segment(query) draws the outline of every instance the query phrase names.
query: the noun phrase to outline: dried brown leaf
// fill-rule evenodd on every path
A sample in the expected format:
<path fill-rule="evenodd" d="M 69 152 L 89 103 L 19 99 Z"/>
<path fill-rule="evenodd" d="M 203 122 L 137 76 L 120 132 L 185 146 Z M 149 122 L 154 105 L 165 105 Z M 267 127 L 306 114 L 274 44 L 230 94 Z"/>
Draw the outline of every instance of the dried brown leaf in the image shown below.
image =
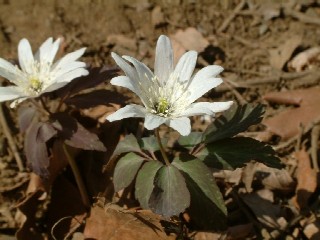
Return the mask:
<path fill-rule="evenodd" d="M 297 108 L 290 109 L 282 112 L 273 117 L 267 119 L 262 123 L 267 126 L 267 130 L 279 136 L 284 140 L 288 139 L 298 134 L 300 130 L 301 125 L 305 128 L 312 126 L 312 124 L 320 119 L 320 110 L 319 106 L 320 98 L 320 87 L 315 87 L 313 88 L 303 89 L 299 90 L 295 90 L 284 92 L 274 92 L 266 94 L 264 97 L 267 101 L 281 104 L 285 103 L 290 104 L 297 104 L 300 106 Z"/>
<path fill-rule="evenodd" d="M 175 236 L 167 236 L 165 232 L 162 229 L 159 216 L 148 212 L 142 213 L 126 213 L 116 210 L 111 207 L 107 207 L 104 209 L 96 205 L 91 211 L 90 217 L 88 219 L 84 230 L 84 234 L 86 238 L 95 239 L 102 239 L 125 240 L 147 240 L 154 239 L 152 240 L 167 239 L 175 239 Z"/>
<path fill-rule="evenodd" d="M 278 48 L 269 50 L 270 58 L 270 65 L 275 68 L 281 70 L 282 70 L 285 65 L 285 64 L 291 57 L 295 49 L 300 45 L 302 41 L 302 37 L 299 35 L 294 35 L 296 36 L 288 37 L 288 38 L 285 43 L 279 46 Z"/>
<path fill-rule="evenodd" d="M 202 36 L 202 34 L 196 29 L 192 27 L 190 27 L 184 30 L 178 30 L 173 36 L 172 34 L 172 38 L 179 42 L 186 50 L 194 50 L 198 52 L 202 52 L 209 44 L 208 40 Z"/>
<path fill-rule="evenodd" d="M 310 197 L 313 193 L 317 187 L 317 173 L 313 168 L 312 170 L 310 159 L 308 153 L 304 150 L 300 150 L 300 151 L 295 153 L 295 155 L 298 161 L 297 172 L 297 182 L 298 182 L 296 190 L 296 194 L 293 199 L 294 204 L 295 204 L 298 209 L 303 209 L 303 208 L 308 206 L 308 201 Z"/>
<path fill-rule="evenodd" d="M 320 47 L 312 47 L 314 48 L 310 48 L 296 55 L 288 64 L 288 66 L 298 72 L 300 72 L 305 68 L 312 63 L 312 61 L 318 58 L 320 61 Z"/>

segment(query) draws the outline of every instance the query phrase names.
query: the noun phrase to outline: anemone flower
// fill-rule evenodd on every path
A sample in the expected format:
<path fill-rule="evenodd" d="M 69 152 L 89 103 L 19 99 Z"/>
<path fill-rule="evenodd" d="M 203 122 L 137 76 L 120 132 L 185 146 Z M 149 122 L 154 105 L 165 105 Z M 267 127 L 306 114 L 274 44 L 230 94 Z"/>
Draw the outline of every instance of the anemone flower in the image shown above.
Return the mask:
<path fill-rule="evenodd" d="M 29 42 L 27 39 L 23 39 L 19 42 L 18 49 L 18 57 L 20 68 L 1 58 L 0 59 L 0 75 L 10 81 L 13 85 L 4 87 L 0 87 L 0 102 L 15 100 L 11 105 L 12 108 L 18 103 L 26 99 L 39 97 L 42 93 L 50 92 L 63 87 L 74 79 L 88 74 L 88 71 L 85 69 L 86 63 L 76 60 L 84 54 L 85 48 L 82 48 L 66 55 L 58 61 L 54 63 L 53 62 L 59 48 L 60 43 L 60 39 L 57 39 L 54 43 L 52 38 L 49 38 L 42 44 L 34 56 Z"/>
<path fill-rule="evenodd" d="M 232 101 L 222 102 L 193 102 L 210 90 L 222 83 L 222 79 L 215 77 L 224 70 L 221 66 L 215 65 L 208 66 L 202 69 L 192 76 L 196 64 L 197 56 L 197 52 L 193 51 L 186 52 L 180 59 L 175 68 L 173 65 L 173 50 L 169 38 L 161 34 L 157 43 L 154 69 L 154 73 L 144 64 L 134 58 L 127 56 L 121 57 L 112 52 L 112 57 L 120 68 L 125 72 L 126 76 L 119 76 L 112 79 L 111 84 L 128 88 L 139 96 L 144 106 L 133 104 L 128 105 L 120 109 L 107 117 L 107 120 L 113 121 L 131 117 L 138 117 L 145 118 L 144 126 L 149 130 L 153 130 L 163 123 L 176 130 L 182 135 L 189 135 L 191 131 L 190 116 L 199 115 L 209 115 L 213 116 L 216 112 L 220 112 L 226 110 L 232 105 Z"/>

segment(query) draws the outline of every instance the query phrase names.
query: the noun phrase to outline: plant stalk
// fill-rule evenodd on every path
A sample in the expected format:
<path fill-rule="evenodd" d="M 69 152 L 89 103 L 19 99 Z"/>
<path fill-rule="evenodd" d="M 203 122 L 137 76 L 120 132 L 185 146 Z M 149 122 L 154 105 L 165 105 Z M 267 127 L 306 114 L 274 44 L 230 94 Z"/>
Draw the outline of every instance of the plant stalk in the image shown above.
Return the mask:
<path fill-rule="evenodd" d="M 160 151 L 164 160 L 166 165 L 169 166 L 170 164 L 169 160 L 167 156 L 163 146 L 161 140 L 159 132 L 159 129 L 157 128 L 156 127 L 155 132 L 156 138 L 158 142 L 160 149 Z"/>
<path fill-rule="evenodd" d="M 63 144 L 63 148 L 66 156 L 71 168 L 75 178 L 82 200 L 86 208 L 89 209 L 90 207 L 90 201 L 82 178 L 78 167 L 74 159 L 70 154 L 67 149 L 66 144 Z"/>

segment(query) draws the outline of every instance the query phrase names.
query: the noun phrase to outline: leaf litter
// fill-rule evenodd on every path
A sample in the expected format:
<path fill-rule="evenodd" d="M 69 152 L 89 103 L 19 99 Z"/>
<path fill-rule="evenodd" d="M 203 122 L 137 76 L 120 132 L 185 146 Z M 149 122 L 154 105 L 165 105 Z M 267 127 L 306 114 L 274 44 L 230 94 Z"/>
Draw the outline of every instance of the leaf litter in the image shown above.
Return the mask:
<path fill-rule="evenodd" d="M 196 50 L 214 56 L 220 55 L 219 48 L 226 58 L 219 58 L 226 71 L 222 77 L 237 76 L 230 79 L 231 87 L 221 86 L 215 94 L 210 93 L 204 97 L 214 102 L 218 98 L 227 99 L 238 91 L 247 102 L 262 103 L 268 102 L 266 109 L 267 116 L 262 122 L 248 128 L 242 137 L 259 135 L 265 125 L 268 131 L 281 137 L 281 141 L 274 136 L 268 139 L 273 145 L 284 164 L 284 169 L 272 169 L 260 163 L 250 163 L 241 168 L 227 170 L 211 169 L 228 208 L 228 229 L 220 233 L 200 230 L 191 230 L 183 236 L 198 239 L 219 239 L 226 236 L 230 239 L 248 239 L 272 237 L 278 239 L 319 239 L 319 222 L 316 218 L 318 199 L 317 170 L 312 162 L 311 151 L 319 153 L 319 139 L 312 145 L 311 132 L 319 122 L 319 80 L 314 73 L 319 69 L 317 32 L 319 19 L 319 7 L 306 1 L 295 3 L 272 3 L 268 4 L 245 1 L 217 3 L 183 4 L 173 1 L 169 5 L 145 1 L 124 4 L 111 1 L 108 5 L 96 6 L 77 4 L 71 9 L 63 2 L 54 7 L 49 4 L 36 4 L 31 7 L 23 7 L 18 3 L 3 3 L 0 10 L 2 15 L 0 40 L 4 47 L 0 50 L 2 56 L 13 53 L 17 40 L 34 32 L 34 24 L 40 29 L 38 36 L 31 36 L 40 42 L 49 35 L 46 18 L 48 14 L 44 9 L 53 14 L 53 34 L 65 33 L 64 49 L 76 49 L 84 44 L 89 46 L 89 52 L 84 58 L 94 66 L 102 66 L 112 63 L 109 57 L 111 50 L 122 54 L 136 56 L 152 66 L 152 50 L 156 39 L 162 32 L 174 36 L 174 50 L 181 54 L 188 50 Z M 96 69 L 95 83 L 85 78 L 70 87 L 74 93 L 65 102 L 70 106 L 84 108 L 74 114 L 81 117 L 81 124 L 89 125 L 99 133 L 99 139 L 107 147 L 107 152 L 80 152 L 72 147 L 72 154 L 78 162 L 93 200 L 98 196 L 104 203 L 92 207 L 88 218 L 82 205 L 60 143 L 55 143 L 57 147 L 55 159 L 49 159 L 50 165 L 48 182 L 55 182 L 50 192 L 47 182 L 41 182 L 36 176 L 26 174 L 21 177 L 16 168 L 12 154 L 5 141 L 1 141 L 1 155 L 0 238 L 10 235 L 10 229 L 18 230 L 17 239 L 45 239 L 41 233 L 53 232 L 57 239 L 69 238 L 78 239 L 92 238 L 103 239 L 107 236 L 114 239 L 175 239 L 183 230 L 175 225 L 164 227 L 162 217 L 141 210 L 136 202 L 130 201 L 133 191 L 125 192 L 119 203 L 121 207 L 114 207 L 107 204 L 120 199 L 114 196 L 111 171 L 113 162 L 108 162 L 123 130 L 133 129 L 134 134 L 138 133 L 135 121 L 107 126 L 101 119 L 111 112 L 118 109 L 129 98 L 134 98 L 129 92 L 122 92 L 127 98 L 120 99 L 116 94 L 108 101 L 95 98 L 94 91 L 98 82 L 103 86 L 98 94 L 101 98 L 114 89 L 108 86 L 106 74 Z M 200 59 L 197 64 L 202 67 L 215 62 L 207 58 Z M 27 120 L 24 124 L 31 124 L 32 109 L 22 113 Z M 7 121 L 13 126 L 18 116 L 5 114 Z M 15 139 L 17 147 L 22 150 L 22 136 Z M 37 18 L 27 18 L 33 10 L 39 13 Z M 17 14 L 14 9 L 25 9 L 27 14 Z M 93 93 L 82 91 L 91 85 Z M 106 165 L 105 172 L 101 172 L 100 166 Z M 81 136 L 74 143 L 81 144 Z M 68 202 L 60 201 L 67 196 Z M 11 206 L 13 202 L 20 210 Z M 304 73 L 309 79 L 301 78 Z M 89 103 L 84 100 L 89 95 Z M 172 233 L 167 236 L 168 228 Z M 86 218 L 86 223 L 81 222 Z"/>

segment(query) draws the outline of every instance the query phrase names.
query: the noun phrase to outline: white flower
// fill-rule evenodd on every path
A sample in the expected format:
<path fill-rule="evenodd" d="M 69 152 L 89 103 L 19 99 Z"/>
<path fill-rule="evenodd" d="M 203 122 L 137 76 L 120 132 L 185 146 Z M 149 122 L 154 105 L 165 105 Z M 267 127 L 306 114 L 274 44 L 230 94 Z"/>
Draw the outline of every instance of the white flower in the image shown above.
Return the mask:
<path fill-rule="evenodd" d="M 4 59 L 0 58 L 0 75 L 9 80 L 9 81 L 15 85 L 4 87 L 0 87 L 0 102 L 11 100 L 16 100 L 10 105 L 12 106 L 28 98 L 34 98 L 39 96 L 44 93 L 53 91 L 64 86 L 74 79 L 81 76 L 87 75 L 88 71 L 84 67 L 87 65 L 83 62 L 75 61 L 83 55 L 85 48 L 80 49 L 66 55 L 54 64 L 53 61 L 60 45 L 60 39 L 57 39 L 54 43 L 52 38 L 49 38 L 42 44 L 34 57 L 32 52 L 31 47 L 27 39 L 23 39 L 19 42 L 18 49 L 18 53 L 20 69 Z"/>
<path fill-rule="evenodd" d="M 232 105 L 232 101 L 224 102 L 202 102 L 192 103 L 197 99 L 210 90 L 222 83 L 222 78 L 215 78 L 219 73 L 223 71 L 222 67 L 215 65 L 205 67 L 192 77 L 193 72 L 196 64 L 197 54 L 195 51 L 189 51 L 182 56 L 175 68 L 173 66 L 173 52 L 171 43 L 168 37 L 161 35 L 158 40 L 156 50 L 154 73 L 152 73 L 148 67 L 134 58 L 127 56 L 120 57 L 116 54 L 112 52 L 112 56 L 121 69 L 125 72 L 126 76 L 122 76 L 116 77 L 111 80 L 111 84 L 128 88 L 139 96 L 144 106 L 133 104 L 125 106 L 107 117 L 107 120 L 113 121 L 131 117 L 140 117 L 145 118 L 145 127 L 150 130 L 154 129 L 162 124 L 166 124 L 177 131 L 182 135 L 187 135 L 191 132 L 191 128 L 189 116 L 198 115 L 213 115 L 217 112 L 223 111 L 227 109 Z M 133 64 L 133 67 L 125 61 L 123 59 Z"/>

